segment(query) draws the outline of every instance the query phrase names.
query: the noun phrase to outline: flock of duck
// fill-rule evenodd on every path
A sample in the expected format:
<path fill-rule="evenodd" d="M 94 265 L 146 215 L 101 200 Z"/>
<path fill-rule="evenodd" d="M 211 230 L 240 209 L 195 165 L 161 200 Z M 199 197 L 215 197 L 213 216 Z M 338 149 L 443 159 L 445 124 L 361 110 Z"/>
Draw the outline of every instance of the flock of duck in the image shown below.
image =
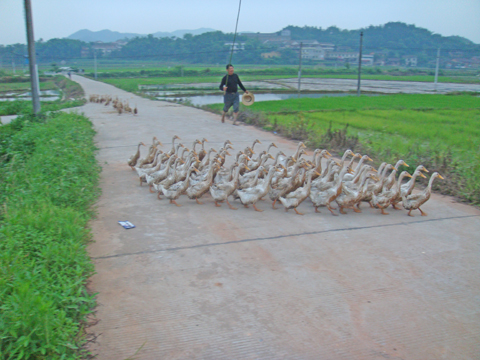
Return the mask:
<path fill-rule="evenodd" d="M 228 150 L 233 150 L 232 143 L 227 139 L 221 148 L 205 150 L 206 139 L 195 140 L 190 149 L 179 143 L 175 146 L 175 141 L 180 139 L 176 134 L 172 140 L 172 149 L 167 152 L 160 150 L 161 143 L 155 136 L 145 158 L 140 159 L 140 146 L 146 146 L 142 141 L 138 145 L 137 152 L 130 157 L 127 164 L 138 173 L 140 185 L 147 183 L 152 193 L 157 193 L 158 199 L 163 195 L 173 204 L 180 206 L 176 201 L 183 194 L 200 204 L 199 199 L 209 191 L 217 207 L 224 200 L 232 210 L 236 210 L 227 199 L 231 196 L 248 208 L 251 204 L 256 211 L 264 211 L 257 208 L 256 203 L 266 197 L 273 201 L 272 209 L 279 201 L 287 211 L 292 208 L 297 214 L 302 215 L 296 208 L 309 197 L 317 213 L 320 207 L 326 207 L 334 216 L 338 215 L 331 203 L 336 202 L 340 213 L 346 214 L 345 209 L 361 212 L 360 207 L 361 202 L 368 202 L 370 207 L 379 209 L 384 216 L 389 214 L 384 210 L 390 206 L 398 210 L 401 203 L 411 217 L 412 211 L 418 209 L 423 217 L 428 215 L 419 208 L 429 200 L 433 181 L 437 178 L 444 179 L 437 171 L 431 175 L 428 185 L 423 191 L 412 194 L 417 176 L 425 178 L 428 171 L 423 165 L 418 166 L 411 176 L 406 170 L 396 176 L 400 166 L 409 166 L 401 159 L 394 165 L 383 162 L 378 169 L 365 163 L 373 160 L 368 156 L 346 150 L 339 162 L 329 157 L 332 155 L 326 150 L 315 149 L 311 161 L 304 158 L 306 146 L 300 141 L 294 154 L 289 156 L 279 150 L 274 157 L 269 151 L 277 145 L 271 143 L 266 151 L 256 154 L 253 147 L 261 141 L 255 140 L 252 145 L 237 153 L 233 162 L 229 167 L 224 167 L 227 156 L 231 156 Z M 326 158 L 326 165 L 322 167 L 322 158 Z M 402 183 L 405 178 L 409 178 L 408 182 Z M 201 146 L 200 150 L 196 150 L 196 146 Z M 274 163 L 267 164 L 270 159 Z"/>
<path fill-rule="evenodd" d="M 104 104 L 104 106 L 108 106 L 111 102 L 113 108 L 117 111 L 120 116 L 123 113 L 129 113 L 135 115 L 139 114 L 138 113 L 137 105 L 133 108 L 130 107 L 128 101 L 121 101 L 118 96 L 114 98 L 110 95 L 103 95 L 93 94 L 89 96 L 89 102 Z"/>

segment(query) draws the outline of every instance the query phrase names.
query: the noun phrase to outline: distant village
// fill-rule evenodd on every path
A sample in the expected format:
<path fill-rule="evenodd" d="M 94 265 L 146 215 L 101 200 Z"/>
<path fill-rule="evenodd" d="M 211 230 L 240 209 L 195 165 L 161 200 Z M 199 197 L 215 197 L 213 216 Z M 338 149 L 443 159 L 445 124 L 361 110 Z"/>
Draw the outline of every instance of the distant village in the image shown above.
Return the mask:
<path fill-rule="evenodd" d="M 359 50 L 344 46 L 337 46 L 331 43 L 323 43 L 316 40 L 292 40 L 290 30 L 283 30 L 279 33 L 242 33 L 241 35 L 249 39 L 254 39 L 265 45 L 269 46 L 271 51 L 261 53 L 262 58 L 266 59 L 273 58 L 281 58 L 280 50 L 284 49 L 301 50 L 301 55 L 302 59 L 312 62 L 322 62 L 331 65 L 344 65 L 347 63 L 358 64 Z M 400 57 L 389 57 L 383 53 L 376 53 L 368 52 L 362 54 L 361 65 L 368 66 L 383 66 L 418 67 L 418 59 L 416 55 L 404 55 Z M 475 56 L 467 59 L 461 51 L 450 52 L 442 57 L 442 68 L 452 69 L 473 68 L 480 68 L 480 56 Z M 99 41 L 92 43 L 92 49 L 97 51 L 107 56 L 114 51 L 118 50 L 128 43 L 128 40 L 118 40 L 118 41 L 107 43 Z M 245 42 L 225 42 L 223 46 L 231 48 L 235 51 L 241 51 L 245 50 Z M 81 57 L 89 57 L 91 49 L 84 47 L 81 53 Z M 423 65 L 435 66 L 435 59 L 434 59 Z"/>

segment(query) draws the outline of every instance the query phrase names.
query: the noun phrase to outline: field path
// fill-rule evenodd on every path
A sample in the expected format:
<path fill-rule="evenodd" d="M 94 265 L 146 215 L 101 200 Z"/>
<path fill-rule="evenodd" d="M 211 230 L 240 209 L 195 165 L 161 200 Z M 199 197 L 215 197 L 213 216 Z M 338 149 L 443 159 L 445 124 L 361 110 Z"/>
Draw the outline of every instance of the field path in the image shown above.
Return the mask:
<path fill-rule="evenodd" d="M 388 217 L 365 207 L 363 213 L 333 217 L 325 210 L 316 215 L 309 201 L 299 207 L 304 216 L 272 210 L 270 201 L 259 202 L 262 213 L 241 207 L 234 212 L 225 205 L 216 209 L 210 196 L 203 197 L 204 205 L 199 205 L 185 197 L 179 198 L 180 208 L 159 200 L 144 187 L 140 187 L 136 175 L 125 163 L 140 141 L 150 144 L 155 134 L 169 150 L 172 136 L 178 134 L 189 148 L 195 138 L 207 137 L 210 146 L 218 149 L 226 138 L 232 140 L 236 153 L 257 138 L 263 142 L 255 150 L 264 150 L 272 140 L 286 153 L 293 153 L 296 144 L 252 127 L 221 124 L 219 116 L 184 106 L 140 98 L 108 85 L 73 75 L 89 94 L 110 94 L 138 105 L 139 116 L 117 115 L 111 107 L 90 103 L 80 108 L 92 121 L 97 131 L 98 159 L 103 168 L 101 179 L 102 194 L 97 204 L 98 217 L 92 223 L 94 242 L 88 247 L 98 273 L 91 278 L 90 289 L 98 294 L 97 323 L 86 330 L 97 339 L 88 346 L 99 360 L 118 360 L 130 357 L 139 349 L 135 359 L 416 359 L 478 359 L 480 328 L 480 210 L 454 202 L 451 198 L 435 195 L 425 207 L 428 217 L 408 217 L 405 211 L 391 211 Z M 129 220 L 137 227 L 127 231 L 118 224 L 118 220 Z"/>

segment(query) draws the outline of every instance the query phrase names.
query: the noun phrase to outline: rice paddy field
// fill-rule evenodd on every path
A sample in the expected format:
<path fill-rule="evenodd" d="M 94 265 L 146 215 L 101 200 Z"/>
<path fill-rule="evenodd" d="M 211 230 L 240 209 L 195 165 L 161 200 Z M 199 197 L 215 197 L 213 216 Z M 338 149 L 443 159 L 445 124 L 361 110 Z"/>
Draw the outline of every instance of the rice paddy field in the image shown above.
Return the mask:
<path fill-rule="evenodd" d="M 447 178 L 444 182 L 438 182 L 436 186 L 442 193 L 456 196 L 474 204 L 480 204 L 480 114 L 480 99 L 478 95 L 397 95 L 366 97 L 353 97 L 310 99 L 306 98 L 256 103 L 250 107 L 241 107 L 243 121 L 259 126 L 269 131 L 274 131 L 290 138 L 306 141 L 311 148 L 322 147 L 340 152 L 348 148 L 369 155 L 375 159 L 377 165 L 383 161 L 394 163 L 399 159 L 405 160 L 410 166 L 411 172 L 418 165 L 423 164 L 432 171 L 438 171 Z M 222 104 L 215 104 L 207 107 L 216 112 L 220 112 Z"/>

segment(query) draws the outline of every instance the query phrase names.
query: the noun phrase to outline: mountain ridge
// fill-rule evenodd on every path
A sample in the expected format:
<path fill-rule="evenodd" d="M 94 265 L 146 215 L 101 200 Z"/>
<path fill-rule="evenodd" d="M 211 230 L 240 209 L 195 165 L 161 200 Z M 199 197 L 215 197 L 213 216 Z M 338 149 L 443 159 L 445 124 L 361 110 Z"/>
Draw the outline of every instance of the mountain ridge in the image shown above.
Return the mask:
<path fill-rule="evenodd" d="M 81 40 L 81 41 L 90 42 L 100 41 L 105 42 L 112 42 L 125 39 L 131 39 L 137 37 L 144 37 L 149 34 L 128 33 L 124 33 L 107 29 L 102 30 L 98 31 L 93 31 L 86 29 L 82 29 L 66 37 L 66 39 Z M 185 34 L 189 33 L 193 35 L 199 35 L 207 32 L 218 31 L 210 28 L 200 28 L 198 29 L 183 29 L 177 30 L 170 32 L 156 32 L 151 34 L 155 37 L 171 37 L 173 36 L 182 38 Z"/>

